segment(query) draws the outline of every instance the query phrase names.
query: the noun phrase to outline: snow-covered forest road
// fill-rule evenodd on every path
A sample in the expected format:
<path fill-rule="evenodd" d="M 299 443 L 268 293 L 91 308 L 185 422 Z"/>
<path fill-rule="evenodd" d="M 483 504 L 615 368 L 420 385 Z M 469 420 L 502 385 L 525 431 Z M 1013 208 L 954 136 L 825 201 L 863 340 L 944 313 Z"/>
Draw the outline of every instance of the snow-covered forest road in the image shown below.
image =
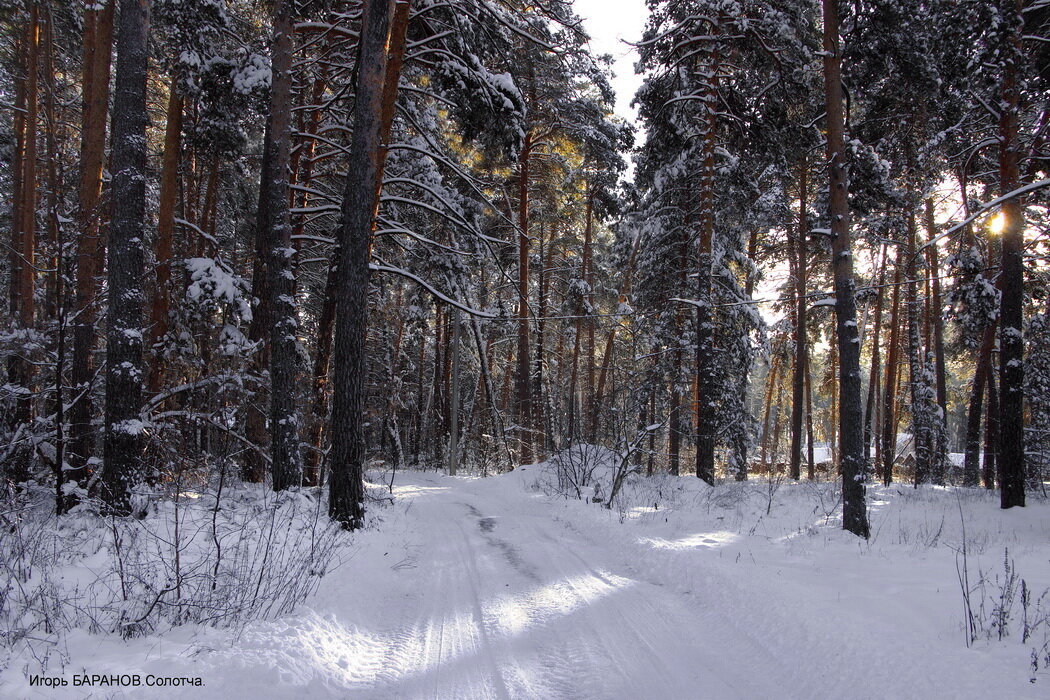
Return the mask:
<path fill-rule="evenodd" d="M 1045 639 L 1041 630 L 1025 645 L 1021 640 L 1019 603 L 1004 641 L 990 631 L 971 648 L 965 647 L 956 553 L 965 516 L 971 581 L 988 581 L 972 595 L 987 616 L 993 607 L 1005 550 L 1033 592 L 1029 616 L 1050 579 L 1050 524 L 1044 504 L 1002 512 L 993 493 L 976 490 L 873 488 L 873 538 L 867 543 L 839 529 L 834 483 L 768 484 L 760 480 L 707 487 L 692 476 L 632 479 L 615 509 L 557 494 L 550 471 L 534 465 L 491 478 L 450 477 L 430 472 L 398 472 L 392 491 L 373 483 L 368 527 L 354 535 L 350 558 L 325 576 L 305 606 L 276 620 L 249 623 L 242 632 L 187 625 L 125 643 L 112 636 L 71 633 L 64 673 L 132 673 L 201 677 L 204 687 L 96 691 L 89 697 L 297 698 L 588 698 L 1045 698 L 1048 673 L 1029 669 L 1030 648 Z M 0 676 L 0 697 L 88 697 L 72 688 L 27 690 L 17 667 Z"/>
<path fill-rule="evenodd" d="M 393 595 L 391 590 L 374 590 L 364 593 L 387 622 L 377 621 L 377 643 L 359 658 L 347 658 L 349 679 L 369 696 L 447 698 L 694 697 L 700 687 L 712 697 L 774 697 L 777 687 L 758 676 L 741 676 L 725 665 L 726 654 L 769 658 L 767 649 L 731 631 L 731 622 L 715 614 L 704 614 L 695 600 L 648 580 L 623 564 L 622 543 L 588 537 L 568 522 L 555 520 L 539 501 L 490 487 L 486 482 L 415 477 L 401 492 L 416 490 L 412 512 L 418 528 L 418 540 L 411 545 L 412 559 L 402 564 L 417 573 L 412 589 Z"/>

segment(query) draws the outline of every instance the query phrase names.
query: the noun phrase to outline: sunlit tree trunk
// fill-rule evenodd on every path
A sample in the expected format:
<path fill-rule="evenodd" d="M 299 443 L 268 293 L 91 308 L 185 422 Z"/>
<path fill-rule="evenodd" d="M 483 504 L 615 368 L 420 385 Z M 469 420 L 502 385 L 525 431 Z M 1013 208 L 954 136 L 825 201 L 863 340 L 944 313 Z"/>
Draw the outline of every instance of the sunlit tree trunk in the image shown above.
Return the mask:
<path fill-rule="evenodd" d="M 889 345 L 886 362 L 885 379 L 882 402 L 881 450 L 883 483 L 888 486 L 892 481 L 894 464 L 896 456 L 896 428 L 897 424 L 896 393 L 898 381 L 900 338 L 900 326 L 899 321 L 901 274 L 903 259 L 902 249 L 898 248 L 896 259 L 890 314 L 890 324 Z"/>

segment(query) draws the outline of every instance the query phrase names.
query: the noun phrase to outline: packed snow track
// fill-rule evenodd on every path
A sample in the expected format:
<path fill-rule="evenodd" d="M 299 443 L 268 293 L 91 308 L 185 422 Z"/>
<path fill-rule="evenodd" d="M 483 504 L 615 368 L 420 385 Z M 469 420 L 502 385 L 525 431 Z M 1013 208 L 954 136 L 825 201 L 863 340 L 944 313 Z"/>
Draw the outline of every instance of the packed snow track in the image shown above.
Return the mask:
<path fill-rule="evenodd" d="M 66 672 L 151 674 L 201 677 L 203 688 L 134 689 L 92 693 L 27 689 L 17 668 L 1 678 L 15 697 L 367 698 L 451 699 L 640 699 L 981 698 L 1043 698 L 1049 676 L 1032 677 L 1021 639 L 964 646 L 951 521 L 960 510 L 959 497 L 945 491 L 876 490 L 871 510 L 877 533 L 869 543 L 842 532 L 836 520 L 834 484 L 800 484 L 786 487 L 769 513 L 770 488 L 761 482 L 708 488 L 694 478 L 640 480 L 632 486 L 630 506 L 619 510 L 554 494 L 539 465 L 491 478 L 454 477 L 411 471 L 398 473 L 391 494 L 373 485 L 368 528 L 353 534 L 351 558 L 321 579 L 319 590 L 299 610 L 276 620 L 250 623 L 241 632 L 189 625 L 127 643 L 81 631 L 70 637 Z M 1050 524 L 1043 511 L 1002 512 L 990 495 L 975 492 L 966 508 L 986 554 L 970 561 L 974 571 L 995 572 L 1006 544 L 1032 581 L 1042 581 Z"/>

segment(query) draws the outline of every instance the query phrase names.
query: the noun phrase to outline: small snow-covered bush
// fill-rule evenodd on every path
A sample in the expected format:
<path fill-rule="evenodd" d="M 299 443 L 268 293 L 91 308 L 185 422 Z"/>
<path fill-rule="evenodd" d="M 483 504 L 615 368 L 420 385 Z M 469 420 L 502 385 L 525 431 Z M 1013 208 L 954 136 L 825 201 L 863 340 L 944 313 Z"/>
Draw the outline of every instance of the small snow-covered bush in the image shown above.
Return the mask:
<path fill-rule="evenodd" d="M 595 473 L 602 467 L 607 467 L 611 457 L 609 450 L 593 444 L 581 443 L 572 446 L 554 455 L 548 462 L 556 478 L 556 492 L 566 495 L 573 495 L 580 500 L 588 495 L 600 499 L 600 484 Z"/>

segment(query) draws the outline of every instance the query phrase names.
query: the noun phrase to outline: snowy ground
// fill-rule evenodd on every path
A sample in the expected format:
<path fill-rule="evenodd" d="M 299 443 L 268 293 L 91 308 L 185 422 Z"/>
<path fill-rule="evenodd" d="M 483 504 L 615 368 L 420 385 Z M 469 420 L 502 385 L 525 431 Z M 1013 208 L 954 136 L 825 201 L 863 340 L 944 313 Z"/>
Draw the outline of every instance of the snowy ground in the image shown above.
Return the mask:
<path fill-rule="evenodd" d="M 1050 622 L 1043 622 L 1024 644 L 1018 592 L 1003 641 L 991 625 L 993 603 L 999 597 L 1005 548 L 1033 594 L 1028 613 L 1032 626 L 1039 596 L 1050 584 L 1050 505 L 1039 499 L 1030 508 L 1001 512 L 992 493 L 898 486 L 870 491 L 873 538 L 868 544 L 839 531 L 835 491 L 831 484 L 728 484 L 710 490 L 691 477 L 635 480 L 614 509 L 557 495 L 542 465 L 486 479 L 399 472 L 392 504 L 371 509 L 377 522 L 357 537 L 351 561 L 325 577 L 306 607 L 277 621 L 251 624 L 234 640 L 229 632 L 186 626 L 166 635 L 128 642 L 76 633 L 66 641 L 70 665 L 52 675 L 130 673 L 201 677 L 204 688 L 94 689 L 92 697 L 338 698 L 934 698 L 1044 698 L 1050 696 L 1050 674 L 1031 668 L 1031 651 L 1050 636 Z M 30 689 L 24 679 L 34 661 L 16 657 L 0 678 L 0 697 L 83 697 L 85 689 Z M 982 638 L 967 649 L 957 563 L 965 525 L 968 569 Z M 1050 611 L 1050 595 L 1037 610 Z"/>

